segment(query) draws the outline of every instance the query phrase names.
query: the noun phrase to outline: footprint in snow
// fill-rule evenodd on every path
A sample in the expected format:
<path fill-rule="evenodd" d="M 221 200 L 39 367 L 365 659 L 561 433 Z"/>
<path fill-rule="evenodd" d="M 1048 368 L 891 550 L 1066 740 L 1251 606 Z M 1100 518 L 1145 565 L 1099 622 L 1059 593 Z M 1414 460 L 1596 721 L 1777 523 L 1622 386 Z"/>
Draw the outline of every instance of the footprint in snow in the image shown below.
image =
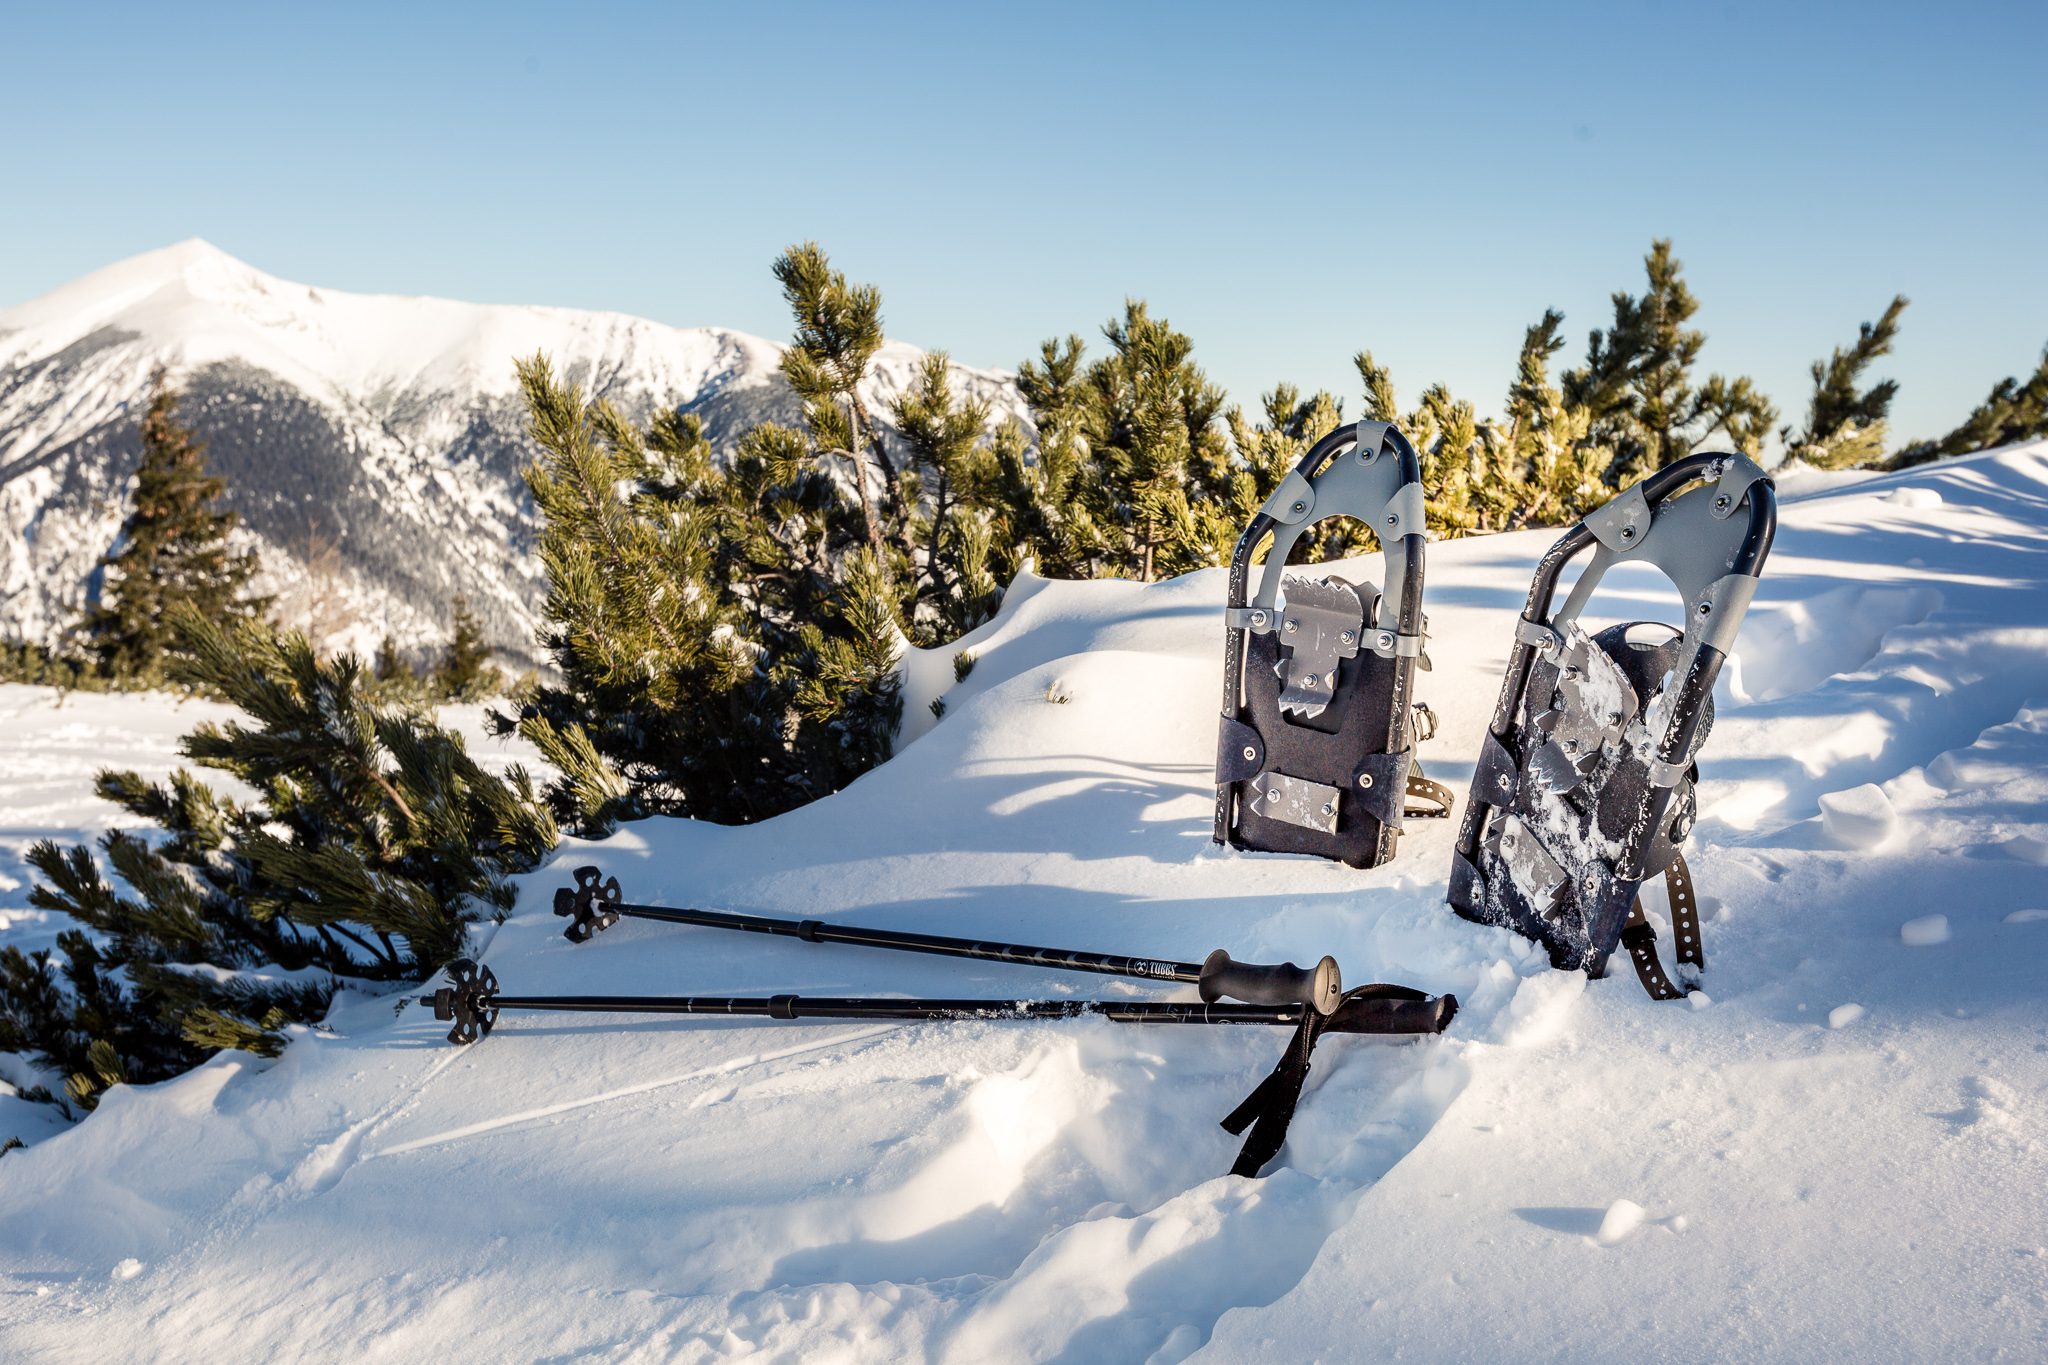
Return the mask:
<path fill-rule="evenodd" d="M 2048 865 L 2048 837 L 2029 835 L 2019 835 L 2005 842 L 2002 847 L 2007 855 L 2016 859 L 2038 865 Z"/>

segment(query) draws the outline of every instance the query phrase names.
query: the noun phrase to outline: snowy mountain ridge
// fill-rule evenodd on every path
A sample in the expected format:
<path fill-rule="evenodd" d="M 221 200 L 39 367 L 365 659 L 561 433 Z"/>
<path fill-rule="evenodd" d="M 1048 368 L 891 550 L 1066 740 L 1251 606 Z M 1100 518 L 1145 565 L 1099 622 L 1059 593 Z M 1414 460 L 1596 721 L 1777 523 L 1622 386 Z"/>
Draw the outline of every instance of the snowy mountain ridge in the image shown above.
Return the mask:
<path fill-rule="evenodd" d="M 532 556 L 533 511 L 518 474 L 532 453 L 524 435 L 512 360 L 542 350 L 568 378 L 638 414 L 670 401 L 700 414 L 715 442 L 728 440 L 764 416 L 795 420 L 797 407 L 777 371 L 781 344 L 724 328 L 677 328 L 623 314 L 340 292 L 281 280 L 194 239 L 113 264 L 0 314 L 0 522 L 17 533 L 0 540 L 0 634 L 49 640 L 86 596 L 95 561 L 114 540 L 137 450 L 134 429 L 152 370 L 161 364 L 186 394 L 180 415 L 199 432 L 280 592 L 283 611 L 327 639 L 367 649 L 388 629 L 402 640 L 431 639 L 445 628 L 446 598 L 460 590 L 474 599 L 495 644 L 522 657 L 545 586 Z M 884 414 L 923 356 L 919 349 L 891 341 L 876 357 L 867 395 Z M 955 367 L 963 388 L 1007 413 L 1019 410 L 1006 374 Z"/>

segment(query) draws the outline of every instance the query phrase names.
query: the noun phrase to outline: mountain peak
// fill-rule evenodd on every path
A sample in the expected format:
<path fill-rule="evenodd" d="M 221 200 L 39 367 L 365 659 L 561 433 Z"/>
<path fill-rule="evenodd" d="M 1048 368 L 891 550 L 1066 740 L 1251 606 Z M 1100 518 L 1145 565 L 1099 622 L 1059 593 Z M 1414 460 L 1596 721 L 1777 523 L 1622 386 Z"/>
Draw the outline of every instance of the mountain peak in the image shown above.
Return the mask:
<path fill-rule="evenodd" d="M 263 293 L 280 283 L 203 239 L 195 237 L 117 261 L 14 308 L 0 310 L 0 326 L 8 330 L 27 330 L 52 324 L 76 332 L 108 324 L 157 297 L 217 301 L 253 293 Z"/>

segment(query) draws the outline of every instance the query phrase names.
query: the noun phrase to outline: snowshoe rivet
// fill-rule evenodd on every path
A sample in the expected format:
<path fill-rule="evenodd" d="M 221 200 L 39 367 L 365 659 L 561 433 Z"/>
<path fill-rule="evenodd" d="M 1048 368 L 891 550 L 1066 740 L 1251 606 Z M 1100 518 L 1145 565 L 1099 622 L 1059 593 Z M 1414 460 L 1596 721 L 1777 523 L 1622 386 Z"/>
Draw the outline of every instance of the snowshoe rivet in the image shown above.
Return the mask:
<path fill-rule="evenodd" d="M 1348 645 L 1352 644 L 1356 638 L 1356 633 L 1350 630 L 1346 630 L 1340 633 L 1340 639 L 1343 644 Z"/>
<path fill-rule="evenodd" d="M 1291 507 L 1291 511 L 1295 514 L 1299 515 L 1307 510 L 1307 502 L 1300 500 L 1296 500 Z"/>
<path fill-rule="evenodd" d="M 1394 635 L 1387 632 L 1381 632 L 1377 638 L 1377 647 L 1384 650 L 1393 648 L 1395 643 Z"/>
<path fill-rule="evenodd" d="M 1398 526 L 1400 519 L 1398 514 L 1390 514 L 1387 519 L 1387 525 L 1390 527 Z"/>
<path fill-rule="evenodd" d="M 1267 792 L 1266 796 L 1269 801 L 1277 801 L 1281 799 L 1281 793 L 1278 789 L 1274 789 Z"/>
<path fill-rule="evenodd" d="M 1257 755 L 1257 751 L 1254 746 L 1246 745 L 1241 752 L 1243 758 L 1247 761 L 1256 761 Z"/>
<path fill-rule="evenodd" d="M 1702 601 L 1697 608 L 1697 614 L 1702 617 L 1710 616 L 1712 607 L 1710 602 Z"/>
<path fill-rule="evenodd" d="M 1716 497 L 1714 504 L 1715 510 L 1722 512 L 1726 512 L 1730 505 L 1730 498 L 1725 494 Z"/>
<path fill-rule="evenodd" d="M 1318 686 L 1320 680 L 1318 675 L 1314 674 L 1309 674 L 1303 680 L 1304 686 L 1311 687 Z"/>
<path fill-rule="evenodd" d="M 1254 626 L 1262 628 L 1267 625 L 1269 618 L 1267 612 L 1263 610 L 1256 610 L 1251 613 L 1250 621 Z"/>
<path fill-rule="evenodd" d="M 1636 528 L 1632 526 L 1625 526 L 1620 529 L 1619 536 L 1625 541 L 1632 541 L 1636 535 Z"/>
<path fill-rule="evenodd" d="M 1288 633 L 1293 633 L 1297 632 L 1299 628 L 1299 624 L 1298 620 L 1289 618 L 1285 623 L 1284 629 Z"/>
<path fill-rule="evenodd" d="M 1512 778 L 1506 774 L 1500 774 L 1497 779 L 1497 784 L 1500 789 L 1504 791 L 1510 789 L 1512 785 Z"/>
<path fill-rule="evenodd" d="M 1360 787 L 1364 789 L 1370 789 L 1373 784 L 1373 779 L 1370 773 L 1365 773 L 1360 775 L 1358 782 Z"/>
<path fill-rule="evenodd" d="M 1334 803 L 1325 802 L 1320 809 L 1320 813 L 1324 815 L 1329 815 L 1334 813 Z"/>

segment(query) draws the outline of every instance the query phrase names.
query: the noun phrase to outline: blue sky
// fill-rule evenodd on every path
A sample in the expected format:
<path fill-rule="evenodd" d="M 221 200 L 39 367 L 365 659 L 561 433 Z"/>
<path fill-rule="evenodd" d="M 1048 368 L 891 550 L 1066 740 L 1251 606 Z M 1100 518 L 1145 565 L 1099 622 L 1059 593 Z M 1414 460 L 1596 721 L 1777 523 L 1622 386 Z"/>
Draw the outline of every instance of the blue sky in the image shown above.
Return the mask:
<path fill-rule="evenodd" d="M 854 277 L 881 285 L 890 333 L 974 364 L 1013 367 L 1046 336 L 1094 330 L 1132 294 L 1189 331 L 1210 374 L 1246 403 L 1281 379 L 1357 397 L 1348 357 L 1363 346 L 1392 366 L 1405 402 L 1434 379 L 1496 412 L 1523 329 L 1549 305 L 1565 310 L 1573 361 L 1655 236 L 1672 236 L 1702 305 L 1706 368 L 1754 374 L 1789 417 L 1804 413 L 1808 366 L 1901 291 L 1914 299 L 1888 372 L 1901 380 L 1896 437 L 1945 431 L 2001 376 L 2031 369 L 2048 335 L 2048 4 L 1968 5 L 1087 6 L 585 5 L 52 6 L 0 0 L 0 303 L 18 302 L 119 257 L 197 235 L 273 274 L 337 288 L 608 309 L 780 336 L 787 327 L 767 264 L 786 242 L 816 237 Z"/>

